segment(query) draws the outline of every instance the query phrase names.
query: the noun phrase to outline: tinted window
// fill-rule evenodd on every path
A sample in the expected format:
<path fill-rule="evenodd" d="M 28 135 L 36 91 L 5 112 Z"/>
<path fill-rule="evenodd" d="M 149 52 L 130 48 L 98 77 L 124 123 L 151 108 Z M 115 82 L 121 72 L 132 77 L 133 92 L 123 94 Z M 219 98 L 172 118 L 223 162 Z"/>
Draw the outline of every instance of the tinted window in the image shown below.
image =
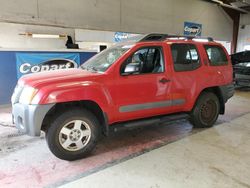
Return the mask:
<path fill-rule="evenodd" d="M 146 47 L 148 48 L 143 48 L 138 50 L 126 60 L 123 64 L 121 68 L 121 74 L 125 75 L 128 74 L 137 74 L 156 73 L 160 73 L 164 71 L 164 62 L 163 58 L 162 49 L 161 47 Z"/>
<path fill-rule="evenodd" d="M 224 65 L 228 64 L 227 56 L 226 55 L 224 51 L 221 47 L 217 46 L 207 45 L 205 45 L 206 52 L 210 62 L 210 65 L 215 66 Z"/>
<path fill-rule="evenodd" d="M 175 71 L 189 71 L 197 69 L 200 65 L 199 55 L 195 45 L 189 44 L 172 44 L 171 47 L 172 56 L 173 60 L 174 66 Z"/>

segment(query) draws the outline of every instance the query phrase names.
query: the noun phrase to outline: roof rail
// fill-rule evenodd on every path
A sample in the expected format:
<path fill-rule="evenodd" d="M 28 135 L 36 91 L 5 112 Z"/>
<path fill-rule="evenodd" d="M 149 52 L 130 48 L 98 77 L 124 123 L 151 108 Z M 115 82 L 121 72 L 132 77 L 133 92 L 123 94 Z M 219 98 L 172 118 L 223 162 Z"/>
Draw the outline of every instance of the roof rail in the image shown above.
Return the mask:
<path fill-rule="evenodd" d="M 209 42 L 213 42 L 214 41 L 212 37 L 204 37 L 194 36 L 178 35 L 162 34 L 152 33 L 154 34 L 149 34 L 144 36 L 140 41 L 139 39 L 139 42 L 156 41 L 163 41 L 169 38 L 183 38 L 188 40 L 199 39 L 205 39 L 209 41 Z"/>
<path fill-rule="evenodd" d="M 143 42 L 144 40 L 144 42 L 149 41 L 162 41 L 166 40 L 166 39 L 168 36 L 168 34 L 164 34 L 152 33 L 153 34 L 148 34 L 143 37 L 139 42 Z"/>

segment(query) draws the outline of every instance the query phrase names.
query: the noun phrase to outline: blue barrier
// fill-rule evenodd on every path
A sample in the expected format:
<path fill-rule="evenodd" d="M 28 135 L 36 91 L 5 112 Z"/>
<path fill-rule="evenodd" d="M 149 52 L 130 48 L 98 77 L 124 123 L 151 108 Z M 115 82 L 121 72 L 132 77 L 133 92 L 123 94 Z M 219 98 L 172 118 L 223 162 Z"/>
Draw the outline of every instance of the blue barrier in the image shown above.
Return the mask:
<path fill-rule="evenodd" d="M 75 51 L 73 52 L 63 51 L 9 51 L 0 51 L 0 105 L 6 104 L 10 104 L 11 96 L 16 84 L 19 77 L 27 73 L 39 71 L 37 66 L 32 68 L 32 72 L 30 69 L 32 66 L 36 65 L 46 64 L 45 68 L 51 63 L 55 64 L 59 60 L 65 59 L 73 63 L 73 66 L 78 66 L 83 63 L 91 57 L 97 53 L 93 52 L 81 52 Z M 20 66 L 23 69 L 20 72 Z"/>

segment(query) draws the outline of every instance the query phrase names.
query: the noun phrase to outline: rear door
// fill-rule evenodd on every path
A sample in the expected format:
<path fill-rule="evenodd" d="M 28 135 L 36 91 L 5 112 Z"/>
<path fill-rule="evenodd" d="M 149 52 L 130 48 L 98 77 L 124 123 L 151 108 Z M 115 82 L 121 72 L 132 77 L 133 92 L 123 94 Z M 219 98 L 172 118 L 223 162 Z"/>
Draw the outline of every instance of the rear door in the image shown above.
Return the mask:
<path fill-rule="evenodd" d="M 198 47 L 195 43 L 184 43 L 179 42 L 170 44 L 170 51 L 172 58 L 172 64 L 171 68 L 173 69 L 172 80 L 171 90 L 173 102 L 173 110 L 178 111 L 189 111 L 192 106 L 193 101 L 201 87 L 204 82 L 203 76 L 206 74 L 206 69 L 202 66 L 203 60 Z"/>

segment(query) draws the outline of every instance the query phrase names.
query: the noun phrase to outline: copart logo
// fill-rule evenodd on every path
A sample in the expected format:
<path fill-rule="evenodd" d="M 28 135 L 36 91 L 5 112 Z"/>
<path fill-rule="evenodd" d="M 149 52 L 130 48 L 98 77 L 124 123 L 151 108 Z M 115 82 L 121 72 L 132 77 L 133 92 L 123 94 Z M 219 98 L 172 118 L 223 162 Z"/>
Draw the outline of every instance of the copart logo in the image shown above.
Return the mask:
<path fill-rule="evenodd" d="M 119 32 L 115 32 L 114 36 L 115 42 L 120 42 L 129 38 L 130 34 L 128 33 Z"/>
<path fill-rule="evenodd" d="M 62 69 L 77 68 L 78 66 L 76 62 L 72 60 L 66 59 L 52 59 L 54 60 L 50 60 L 37 65 L 33 65 L 29 63 L 28 62 L 21 65 L 20 68 L 20 73 L 24 74 L 29 73 L 35 73 L 45 71 L 55 70 Z"/>
<path fill-rule="evenodd" d="M 185 26 L 184 31 L 185 32 L 189 33 L 191 35 L 195 35 L 196 36 L 200 34 L 201 32 L 201 28 L 198 26 L 190 26 L 192 27 L 188 26 Z"/>
<path fill-rule="evenodd" d="M 202 31 L 201 27 L 201 25 L 200 27 L 197 23 L 196 25 L 186 25 L 184 28 L 184 34 L 189 35 L 200 36 L 201 34 L 201 29 Z"/>

